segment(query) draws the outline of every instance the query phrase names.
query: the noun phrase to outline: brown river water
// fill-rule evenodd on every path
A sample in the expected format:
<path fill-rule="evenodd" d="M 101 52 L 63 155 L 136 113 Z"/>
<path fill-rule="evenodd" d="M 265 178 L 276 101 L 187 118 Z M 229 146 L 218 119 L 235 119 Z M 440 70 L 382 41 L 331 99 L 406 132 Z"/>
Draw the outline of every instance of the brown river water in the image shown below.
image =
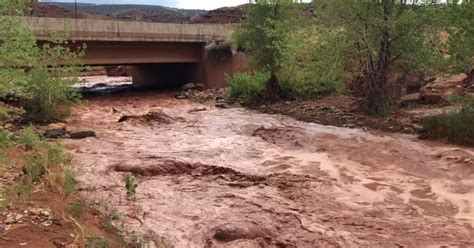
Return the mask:
<path fill-rule="evenodd" d="M 240 108 L 221 109 L 185 100 L 175 100 L 171 93 L 148 92 L 134 92 L 95 97 L 75 108 L 73 116 L 68 120 L 69 130 L 94 130 L 98 137 L 81 140 L 66 140 L 66 146 L 75 155 L 81 192 L 106 213 L 117 213 L 121 218 L 113 223 L 120 229 L 147 238 L 149 247 L 169 246 L 174 247 L 474 247 L 474 149 L 418 141 L 415 136 L 369 132 L 300 122 L 285 116 L 264 114 Z M 134 173 L 138 185 L 135 199 L 127 199 L 124 180 L 128 173 Z"/>

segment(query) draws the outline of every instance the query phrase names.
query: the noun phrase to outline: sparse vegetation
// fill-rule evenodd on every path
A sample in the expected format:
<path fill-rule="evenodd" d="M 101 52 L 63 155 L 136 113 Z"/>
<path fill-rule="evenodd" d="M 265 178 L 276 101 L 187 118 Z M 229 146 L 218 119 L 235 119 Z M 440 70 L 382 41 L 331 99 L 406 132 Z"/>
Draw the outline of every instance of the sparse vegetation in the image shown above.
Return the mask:
<path fill-rule="evenodd" d="M 27 126 L 29 127 L 24 128 L 20 131 L 18 139 L 18 143 L 24 146 L 26 150 L 31 150 L 36 147 L 40 142 L 40 138 L 38 134 L 37 134 L 32 126 Z"/>
<path fill-rule="evenodd" d="M 421 138 L 432 139 L 445 139 L 449 142 L 462 145 L 467 145 L 474 146 L 474 107 L 466 107 L 456 112 L 446 113 L 426 118 L 423 122 L 423 129 L 421 134 Z"/>
<path fill-rule="evenodd" d="M 88 236 L 87 238 L 85 247 L 88 248 L 109 248 L 110 245 L 109 240 L 103 237 L 92 236 Z"/>
<path fill-rule="evenodd" d="M 120 216 L 115 210 L 111 210 L 105 217 L 105 221 L 104 225 L 106 230 L 110 231 L 114 231 L 116 229 L 114 226 L 113 222 L 116 221 L 120 220 Z"/>
<path fill-rule="evenodd" d="M 21 159 L 24 164 L 23 170 L 23 174 L 16 185 L 12 185 L 8 190 L 10 198 L 17 202 L 24 202 L 29 196 L 35 184 L 41 181 L 47 182 L 51 187 L 56 188 L 67 196 L 75 192 L 76 180 L 73 171 L 70 169 L 71 157 L 65 152 L 63 147 L 58 143 L 49 143 L 42 140 L 31 125 L 19 131 L 19 137 L 8 142 L 3 142 L 2 149 L 2 164 L 11 161 L 10 157 L 9 150 L 14 149 L 20 145 L 24 148 L 22 158 L 16 158 L 16 160 Z M 5 137 L 9 137 L 7 134 Z"/>
<path fill-rule="evenodd" d="M 232 47 L 230 43 L 229 42 L 221 41 L 216 41 L 206 47 L 206 55 L 209 60 L 214 63 L 218 63 L 226 60 L 231 58 L 233 55 Z"/>
<path fill-rule="evenodd" d="M 125 179 L 125 187 L 127 192 L 127 196 L 130 197 L 134 197 L 136 193 L 136 188 L 139 186 L 135 183 L 135 179 L 133 175 L 134 174 L 128 173 Z"/>
<path fill-rule="evenodd" d="M 1 148 L 5 148 L 9 146 L 11 143 L 11 139 L 9 134 L 2 128 L 0 128 L 0 146 Z"/>
<path fill-rule="evenodd" d="M 71 216 L 75 219 L 77 220 L 81 218 L 84 212 L 86 207 L 84 203 L 80 201 L 75 201 L 69 205 L 68 211 Z"/>
<path fill-rule="evenodd" d="M 74 172 L 70 167 L 66 167 L 65 169 L 64 167 L 63 178 L 63 186 L 65 198 L 76 192 L 76 184 L 77 186 L 76 177 Z"/>

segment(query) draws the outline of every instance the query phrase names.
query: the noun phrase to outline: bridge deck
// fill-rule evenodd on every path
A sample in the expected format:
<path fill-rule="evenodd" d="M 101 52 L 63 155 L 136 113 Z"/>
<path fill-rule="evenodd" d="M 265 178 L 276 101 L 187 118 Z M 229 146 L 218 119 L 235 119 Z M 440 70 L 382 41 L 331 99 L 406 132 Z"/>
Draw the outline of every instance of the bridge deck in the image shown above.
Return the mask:
<path fill-rule="evenodd" d="M 68 34 L 68 40 L 91 41 L 136 41 L 159 42 L 205 42 L 213 40 L 223 40 L 228 39 L 233 30 L 233 25 L 227 25 L 189 24 L 173 24 L 161 23 L 139 22 L 113 21 L 108 20 L 74 19 L 34 17 L 22 17 L 24 23 L 34 31 L 37 36 L 38 40 L 47 40 L 52 33 L 59 35 Z"/>

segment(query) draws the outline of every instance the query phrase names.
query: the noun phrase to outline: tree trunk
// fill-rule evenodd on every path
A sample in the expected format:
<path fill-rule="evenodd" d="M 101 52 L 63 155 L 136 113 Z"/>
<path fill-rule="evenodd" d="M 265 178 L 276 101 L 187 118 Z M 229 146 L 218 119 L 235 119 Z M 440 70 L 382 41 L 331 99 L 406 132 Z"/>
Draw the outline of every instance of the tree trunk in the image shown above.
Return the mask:
<path fill-rule="evenodd" d="M 280 95 L 281 88 L 279 84 L 278 79 L 275 72 L 272 72 L 270 77 L 268 81 L 266 82 L 264 96 L 264 100 L 268 102 L 272 102 L 278 100 Z"/>
<path fill-rule="evenodd" d="M 391 55 L 390 50 L 390 39 L 389 28 L 390 0 L 383 0 L 382 3 L 383 10 L 384 24 L 381 30 L 382 35 L 378 58 L 376 63 L 370 63 L 368 70 L 368 87 L 366 90 L 366 99 L 367 107 L 369 112 L 378 115 L 385 115 L 389 113 L 391 105 L 391 99 L 389 90 L 388 79 L 390 64 L 390 59 Z"/>

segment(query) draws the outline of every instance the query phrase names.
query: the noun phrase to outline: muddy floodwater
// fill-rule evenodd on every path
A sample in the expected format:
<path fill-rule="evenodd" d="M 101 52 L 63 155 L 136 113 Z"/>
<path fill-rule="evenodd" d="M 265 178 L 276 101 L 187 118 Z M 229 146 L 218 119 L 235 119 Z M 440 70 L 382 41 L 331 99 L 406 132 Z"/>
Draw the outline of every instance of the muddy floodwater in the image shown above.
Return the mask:
<path fill-rule="evenodd" d="M 137 92 L 96 97 L 75 108 L 73 116 L 68 120 L 68 129 L 95 130 L 97 138 L 66 141 L 66 146 L 75 156 L 77 166 L 80 192 L 106 213 L 116 213 L 121 218 L 113 223 L 122 230 L 145 237 L 149 244 L 177 247 L 474 247 L 474 149 L 418 141 L 414 136 L 368 132 L 301 122 L 284 116 L 263 114 L 240 108 L 221 109 L 185 100 L 175 100 L 172 94 L 152 92 Z M 135 199 L 127 199 L 124 179 L 128 173 L 134 173 L 137 186 Z"/>

